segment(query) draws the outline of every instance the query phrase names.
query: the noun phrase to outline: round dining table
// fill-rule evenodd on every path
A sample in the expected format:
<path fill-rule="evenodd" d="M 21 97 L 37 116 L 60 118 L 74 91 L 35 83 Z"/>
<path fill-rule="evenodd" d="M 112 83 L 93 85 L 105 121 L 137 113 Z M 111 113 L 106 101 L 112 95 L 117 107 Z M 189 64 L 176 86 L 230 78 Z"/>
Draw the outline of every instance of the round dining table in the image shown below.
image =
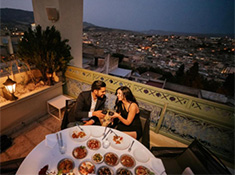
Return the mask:
<path fill-rule="evenodd" d="M 156 158 L 142 143 L 128 135 L 122 132 L 112 128 L 100 126 L 92 125 L 87 126 L 76 126 L 62 130 L 52 134 L 46 135 L 45 139 L 36 146 L 26 157 L 20 166 L 16 174 L 19 175 L 35 175 L 40 173 L 38 172 L 48 164 L 47 174 L 59 174 L 58 165 L 61 160 L 68 159 L 73 161 L 74 167 L 72 171 L 75 175 L 80 174 L 79 167 L 82 163 L 87 161 L 92 163 L 95 167 L 95 170 L 93 174 L 98 174 L 98 169 L 101 167 L 106 166 L 111 169 L 113 174 L 116 174 L 117 170 L 121 168 L 126 168 L 134 175 L 136 174 L 136 169 L 140 166 L 146 167 L 149 170 L 150 174 L 161 175 L 166 175 L 165 171 L 164 166 L 161 159 Z M 108 153 L 112 153 L 118 156 L 118 162 L 114 165 L 109 165 L 105 160 L 100 163 L 96 163 L 92 158 L 96 153 L 100 153 L 104 157 Z M 127 155 L 134 159 L 134 165 L 130 167 L 127 167 L 122 164 L 121 156 Z M 73 151 L 78 147 L 82 147 L 86 149 L 86 156 L 83 158 L 76 158 Z M 98 140 L 99 146 L 94 149 L 89 147 L 89 141 L 93 139 Z M 65 147 L 65 153 L 61 153 L 59 146 L 62 143 Z M 81 132 L 85 132 L 85 136 L 81 137 L 75 137 L 73 136 Z"/>

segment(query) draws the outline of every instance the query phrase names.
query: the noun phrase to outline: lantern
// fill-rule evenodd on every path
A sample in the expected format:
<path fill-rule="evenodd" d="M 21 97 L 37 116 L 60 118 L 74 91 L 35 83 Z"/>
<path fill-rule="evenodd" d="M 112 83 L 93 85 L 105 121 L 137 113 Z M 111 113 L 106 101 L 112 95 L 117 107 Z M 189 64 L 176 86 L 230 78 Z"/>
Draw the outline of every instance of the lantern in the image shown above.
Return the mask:
<path fill-rule="evenodd" d="M 19 98 L 14 95 L 16 84 L 16 82 L 9 78 L 9 75 L 8 78 L 3 84 L 8 92 L 12 95 L 7 97 L 9 98 L 6 99 L 11 100 L 15 100 Z"/>

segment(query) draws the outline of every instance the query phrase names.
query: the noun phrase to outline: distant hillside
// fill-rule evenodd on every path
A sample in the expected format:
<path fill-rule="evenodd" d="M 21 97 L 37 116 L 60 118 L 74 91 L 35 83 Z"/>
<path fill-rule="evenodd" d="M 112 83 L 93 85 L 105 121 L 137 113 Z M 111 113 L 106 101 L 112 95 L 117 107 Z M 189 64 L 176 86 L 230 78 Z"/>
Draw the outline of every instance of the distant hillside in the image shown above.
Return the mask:
<path fill-rule="evenodd" d="M 105 27 L 97 26 L 93 24 L 87 22 L 83 22 L 83 30 L 84 32 L 91 31 L 118 31 L 122 32 L 120 31 L 127 32 L 134 32 L 136 31 L 132 31 L 120 29 L 109 28 Z M 137 32 L 135 33 L 139 33 L 141 32 Z"/>
<path fill-rule="evenodd" d="M 34 19 L 33 12 L 29 11 L 20 10 L 16 9 L 4 8 L 2 8 L 0 9 L 1 13 L 1 28 L 7 27 L 9 29 L 14 30 L 16 27 L 19 30 L 25 31 L 29 29 L 27 28 L 30 27 L 30 24 L 34 23 Z M 83 25 L 84 31 L 88 31 L 93 30 L 97 31 L 114 30 L 108 28 L 96 26 L 92 24 L 87 22 L 83 22 Z"/>
<path fill-rule="evenodd" d="M 1 14 L 1 28 L 2 30 L 5 26 L 6 27 L 11 30 L 13 30 L 16 28 L 19 30 L 23 31 L 27 31 L 30 26 L 30 24 L 34 23 L 34 19 L 33 12 L 29 11 L 20 10 L 16 9 L 4 8 L 0 8 Z M 112 31 L 116 30 L 121 31 L 125 31 L 127 30 L 115 29 L 97 26 L 93 24 L 87 22 L 83 22 L 83 29 L 85 32 L 90 31 Z"/>
<path fill-rule="evenodd" d="M 31 11 L 27 11 L 16 9 L 4 8 L 0 8 L 1 14 L 1 28 L 2 30 L 5 26 L 9 29 L 13 30 L 16 28 L 19 30 L 24 31 L 28 30 L 28 27 L 30 27 L 30 24 L 34 23 L 34 19 L 33 12 Z M 186 33 L 180 32 L 166 31 L 158 30 L 138 31 L 131 31 L 119 29 L 110 28 L 98 26 L 95 25 L 87 22 L 83 22 L 83 30 L 84 32 L 91 31 L 120 31 L 141 33 L 149 35 L 172 35 L 187 36 L 191 35 L 192 36 L 202 36 L 206 37 L 211 36 L 218 36 L 222 37 L 226 35 L 222 34 L 206 34 Z M 230 34 L 232 35 L 228 35 L 229 37 L 234 38 L 234 34 Z"/>
<path fill-rule="evenodd" d="M 83 27 L 86 27 L 84 28 L 88 27 L 92 27 L 96 26 L 92 24 L 87 22 L 83 22 Z"/>
<path fill-rule="evenodd" d="M 18 29 L 16 30 L 25 31 L 31 26 L 29 25 L 33 23 L 34 23 L 34 19 L 33 12 L 21 10 L 16 9 L 2 8 L 1 10 L 0 8 L 1 14 L 1 27 L 2 29 L 6 27 L 11 30 L 15 30 L 16 27 Z"/>
<path fill-rule="evenodd" d="M 0 9 L 1 11 L 1 22 L 7 23 L 9 22 L 13 22 L 26 24 L 30 24 L 34 22 L 34 19 L 33 12 L 21 10 L 16 9 L 2 8 L 4 9 Z"/>
<path fill-rule="evenodd" d="M 186 36 L 194 36 L 209 37 L 213 37 L 211 36 L 218 37 L 223 37 L 228 36 L 232 38 L 234 38 L 234 34 L 208 34 L 192 33 L 178 32 L 170 31 L 154 30 L 149 30 L 147 31 L 142 31 L 142 33 L 150 35 L 171 35 Z"/>

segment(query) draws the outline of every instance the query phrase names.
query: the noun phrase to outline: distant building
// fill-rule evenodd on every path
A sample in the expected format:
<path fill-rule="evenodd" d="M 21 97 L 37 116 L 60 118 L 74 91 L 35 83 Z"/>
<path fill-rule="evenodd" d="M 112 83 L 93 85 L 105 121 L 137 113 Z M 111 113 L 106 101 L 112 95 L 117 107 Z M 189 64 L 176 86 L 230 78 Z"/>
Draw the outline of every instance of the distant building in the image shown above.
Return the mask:
<path fill-rule="evenodd" d="M 123 78 L 129 78 L 131 75 L 132 70 L 120 68 L 118 68 L 119 60 L 119 58 L 115 57 L 111 57 L 108 55 L 109 56 L 105 58 L 107 58 L 106 61 L 106 73 L 110 75 L 112 75 Z"/>
<path fill-rule="evenodd" d="M 166 82 L 164 89 L 165 89 L 177 92 L 188 95 L 196 97 L 199 97 L 200 95 L 200 90 L 198 89 L 185 86 L 172 83 L 168 82 Z"/>
<path fill-rule="evenodd" d="M 162 75 L 152 72 L 148 71 L 146 72 L 141 74 L 141 75 L 136 72 L 133 72 L 131 78 L 133 80 L 137 82 L 143 83 L 149 85 L 160 88 L 164 88 L 165 82 L 166 81 L 160 80 L 158 79 L 162 77 Z"/>
<path fill-rule="evenodd" d="M 88 45 L 84 44 L 83 55 L 83 68 L 92 70 L 98 72 L 104 73 L 112 75 L 119 77 L 125 78 L 129 78 L 131 75 L 131 70 L 126 69 L 118 68 L 119 60 L 119 58 L 115 57 L 110 57 L 110 55 L 104 53 L 104 49 L 102 49 L 96 46 Z"/>
<path fill-rule="evenodd" d="M 223 74 L 230 74 L 235 73 L 235 67 L 228 67 L 224 68 L 221 72 Z"/>
<path fill-rule="evenodd" d="M 201 98 L 217 102 L 222 103 L 227 103 L 228 99 L 225 95 L 212 92 L 204 90 L 200 90 L 201 94 Z"/>
<path fill-rule="evenodd" d="M 148 85 L 160 88 L 164 88 L 165 84 L 165 81 L 160 80 L 156 81 L 151 81 L 151 80 L 147 82 L 146 81 L 146 85 Z"/>
<path fill-rule="evenodd" d="M 193 96 L 199 98 L 205 99 L 211 101 L 217 102 L 217 103 L 233 105 L 234 107 L 234 99 L 230 99 L 224 95 L 222 94 L 217 93 L 195 88 L 185 86 L 172 83 L 166 82 L 164 88 L 165 89 L 177 92 L 188 95 Z"/>
<path fill-rule="evenodd" d="M 131 70 L 121 68 L 117 68 L 112 71 L 108 73 L 111 75 L 113 75 L 119 77 L 125 78 L 129 78 L 131 75 Z"/>
<path fill-rule="evenodd" d="M 162 77 L 162 76 L 163 75 L 152 72 L 148 71 L 141 74 L 142 79 L 143 78 L 150 79 L 148 80 L 152 79 L 150 80 L 156 80 Z"/>
<path fill-rule="evenodd" d="M 100 48 L 99 47 L 87 44 L 83 44 L 83 54 L 89 54 L 97 56 L 96 57 L 100 56 L 104 56 L 104 49 Z"/>

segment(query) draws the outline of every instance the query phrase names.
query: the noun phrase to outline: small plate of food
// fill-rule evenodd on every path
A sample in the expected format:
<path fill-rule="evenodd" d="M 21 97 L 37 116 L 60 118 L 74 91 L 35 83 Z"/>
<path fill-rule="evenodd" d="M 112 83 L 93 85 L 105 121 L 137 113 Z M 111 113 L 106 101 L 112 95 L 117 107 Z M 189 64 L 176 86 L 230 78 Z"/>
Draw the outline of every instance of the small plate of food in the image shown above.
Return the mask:
<path fill-rule="evenodd" d="M 123 166 L 127 168 L 133 168 L 135 165 L 135 160 L 131 155 L 127 154 L 123 154 L 120 158 L 120 161 Z"/>
<path fill-rule="evenodd" d="M 140 165 L 142 166 L 137 166 L 135 169 L 135 175 L 140 175 L 147 174 L 154 175 L 154 173 L 149 170 L 149 169 L 144 166 Z"/>
<path fill-rule="evenodd" d="M 104 157 L 104 161 L 107 165 L 112 166 L 113 166 L 117 165 L 119 161 L 117 160 L 119 159 L 117 155 L 117 154 L 110 152 L 109 152 L 105 154 Z"/>
<path fill-rule="evenodd" d="M 117 175 L 133 175 L 131 171 L 125 168 L 121 167 L 117 169 L 116 174 Z"/>
<path fill-rule="evenodd" d="M 96 173 L 98 175 L 113 175 L 114 173 L 112 169 L 110 167 L 106 166 L 103 166 L 99 167 L 99 168 Z"/>
<path fill-rule="evenodd" d="M 91 139 L 87 141 L 87 147 L 90 149 L 94 150 L 98 150 L 100 148 L 101 144 L 99 140 L 95 139 Z"/>
<path fill-rule="evenodd" d="M 67 174 L 73 172 L 74 167 L 75 165 L 73 160 L 69 158 L 65 158 L 61 160 L 60 160 L 58 164 L 57 165 L 58 172 L 62 173 L 63 174 Z"/>
<path fill-rule="evenodd" d="M 87 155 L 87 150 L 85 146 L 80 146 L 75 148 L 74 147 L 72 154 L 76 159 L 82 159 L 86 157 Z"/>
<path fill-rule="evenodd" d="M 90 136 L 90 130 L 87 128 L 83 128 L 83 131 L 76 127 L 74 127 L 70 129 L 69 134 L 72 139 L 72 140 L 80 142 L 86 141 Z"/>
<path fill-rule="evenodd" d="M 92 156 L 92 160 L 94 163 L 98 163 L 98 164 L 103 162 L 104 158 L 103 154 L 99 153 L 94 153 Z"/>
<path fill-rule="evenodd" d="M 112 147 L 116 149 L 123 150 L 129 147 L 130 143 L 130 139 L 127 138 L 120 134 L 121 135 L 116 135 L 113 133 L 111 133 L 110 135 L 109 133 L 108 140 L 110 142 Z"/>
<path fill-rule="evenodd" d="M 82 161 L 78 168 L 79 173 L 83 175 L 94 174 L 95 174 L 95 166 L 92 162 L 88 161 L 84 161 L 83 163 Z"/>

